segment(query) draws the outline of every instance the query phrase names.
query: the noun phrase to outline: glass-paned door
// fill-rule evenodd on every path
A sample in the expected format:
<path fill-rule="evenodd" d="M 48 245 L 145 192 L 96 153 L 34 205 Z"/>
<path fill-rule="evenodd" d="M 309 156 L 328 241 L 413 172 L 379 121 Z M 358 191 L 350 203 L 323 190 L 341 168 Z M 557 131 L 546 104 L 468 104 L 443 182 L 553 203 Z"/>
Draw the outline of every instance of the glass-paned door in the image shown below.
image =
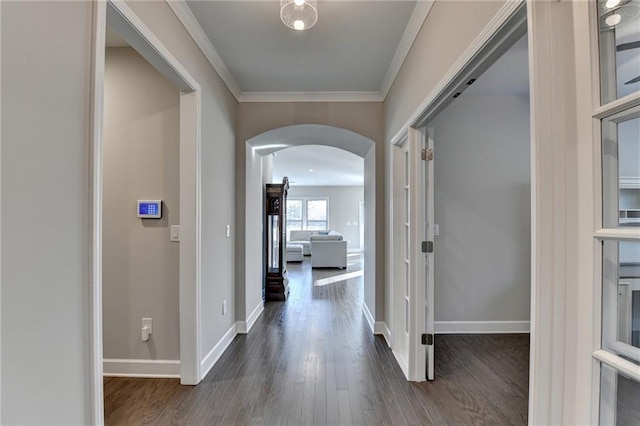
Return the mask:
<path fill-rule="evenodd" d="M 593 117 L 599 121 L 601 130 L 597 142 L 601 154 L 602 196 L 596 198 L 596 208 L 602 212 L 601 226 L 594 234 L 596 251 L 595 256 L 601 271 L 596 288 L 601 300 L 601 345 L 593 354 L 600 364 L 599 424 L 640 424 L 640 4 L 634 0 L 598 0 L 596 4 L 599 39 L 600 73 L 600 105 L 596 105 Z"/>

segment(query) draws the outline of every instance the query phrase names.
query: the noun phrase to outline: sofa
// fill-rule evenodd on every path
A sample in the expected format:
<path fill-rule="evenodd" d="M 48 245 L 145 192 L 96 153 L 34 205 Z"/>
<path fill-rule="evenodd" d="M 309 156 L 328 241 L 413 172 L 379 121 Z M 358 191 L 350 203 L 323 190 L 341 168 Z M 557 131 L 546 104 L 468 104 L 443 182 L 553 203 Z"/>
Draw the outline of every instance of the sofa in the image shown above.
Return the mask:
<path fill-rule="evenodd" d="M 327 233 L 331 232 L 327 230 L 325 231 L 299 230 L 290 230 L 289 233 L 289 237 L 288 244 L 297 245 L 301 245 L 303 248 L 303 256 L 310 256 L 311 252 L 310 237 L 319 233 Z"/>
<path fill-rule="evenodd" d="M 347 241 L 343 239 L 341 234 L 332 231 L 325 235 L 311 235 L 310 239 L 312 258 L 312 268 L 328 267 L 335 268 L 347 268 Z"/>

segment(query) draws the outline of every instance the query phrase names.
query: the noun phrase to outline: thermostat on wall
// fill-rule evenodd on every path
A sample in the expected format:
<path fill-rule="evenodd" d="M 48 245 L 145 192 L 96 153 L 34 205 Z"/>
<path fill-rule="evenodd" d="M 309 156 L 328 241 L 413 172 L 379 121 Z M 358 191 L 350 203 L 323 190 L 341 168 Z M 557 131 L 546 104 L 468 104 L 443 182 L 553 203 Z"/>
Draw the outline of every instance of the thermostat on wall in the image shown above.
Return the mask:
<path fill-rule="evenodd" d="M 137 217 L 142 218 L 161 218 L 162 214 L 161 208 L 162 200 L 137 200 Z"/>

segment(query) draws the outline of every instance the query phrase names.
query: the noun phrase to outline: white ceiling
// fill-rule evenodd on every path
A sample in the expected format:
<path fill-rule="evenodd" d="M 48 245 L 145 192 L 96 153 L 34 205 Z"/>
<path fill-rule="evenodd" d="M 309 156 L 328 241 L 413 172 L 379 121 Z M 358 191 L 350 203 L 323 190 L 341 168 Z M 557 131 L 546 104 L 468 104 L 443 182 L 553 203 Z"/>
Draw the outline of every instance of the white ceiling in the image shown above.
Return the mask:
<path fill-rule="evenodd" d="M 364 186 L 364 159 L 354 154 L 338 148 L 325 146 L 310 145 L 287 148 L 276 152 L 273 158 L 273 182 L 281 182 L 283 176 L 288 176 L 291 186 Z"/>
<path fill-rule="evenodd" d="M 243 92 L 378 91 L 415 7 L 416 1 L 320 1 L 318 5 L 319 17 L 317 24 L 309 30 L 298 31 L 287 28 L 279 19 L 279 1 L 188 1 L 188 5 Z"/>
<path fill-rule="evenodd" d="M 187 0 L 168 3 L 239 101 L 253 94 L 293 93 L 302 94 L 347 94 L 357 101 L 358 94 L 378 95 L 367 99 L 380 101 L 384 98 L 422 25 L 432 5 L 432 0 L 411 1 L 403 0 L 319 0 L 318 5 L 318 23 L 307 31 L 297 31 L 287 28 L 280 20 L 278 0 L 217 0 L 209 1 Z"/>

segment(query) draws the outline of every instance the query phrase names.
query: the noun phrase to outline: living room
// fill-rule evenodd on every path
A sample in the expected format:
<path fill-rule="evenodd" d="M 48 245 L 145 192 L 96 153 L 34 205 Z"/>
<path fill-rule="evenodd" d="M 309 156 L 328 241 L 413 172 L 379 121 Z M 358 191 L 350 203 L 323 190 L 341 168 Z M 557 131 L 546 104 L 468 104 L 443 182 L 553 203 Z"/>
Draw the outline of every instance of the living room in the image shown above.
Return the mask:
<path fill-rule="evenodd" d="M 324 146 L 308 145 L 280 150 L 272 157 L 273 165 L 272 182 L 281 182 L 284 176 L 288 177 L 290 186 L 287 198 L 287 262 L 295 262 L 310 261 L 313 268 L 347 268 L 348 258 L 355 261 L 364 248 L 364 160 L 358 156 L 338 148 Z M 314 257 L 312 246 L 317 248 Z"/>

